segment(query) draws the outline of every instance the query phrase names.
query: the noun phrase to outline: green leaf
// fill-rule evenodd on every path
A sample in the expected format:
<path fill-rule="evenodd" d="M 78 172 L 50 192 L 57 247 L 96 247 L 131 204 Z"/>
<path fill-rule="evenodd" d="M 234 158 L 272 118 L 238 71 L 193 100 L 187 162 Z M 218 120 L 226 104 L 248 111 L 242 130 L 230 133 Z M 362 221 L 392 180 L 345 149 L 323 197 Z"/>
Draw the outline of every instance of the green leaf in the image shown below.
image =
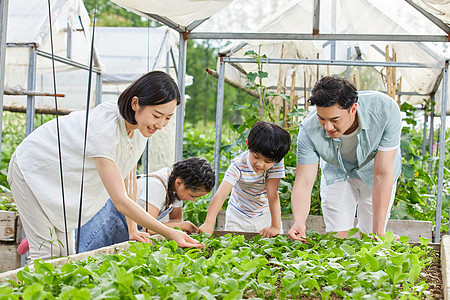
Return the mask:
<path fill-rule="evenodd" d="M 353 247 L 349 245 L 345 244 L 342 244 L 340 247 L 344 252 L 351 256 L 355 255 L 355 251 Z"/>
<path fill-rule="evenodd" d="M 353 236 L 354 235 L 359 232 L 359 228 L 353 228 L 348 231 L 348 236 L 349 238 Z"/>
<path fill-rule="evenodd" d="M 421 267 L 418 265 L 413 265 L 411 269 L 409 271 L 408 275 L 408 279 L 411 284 L 415 284 L 420 275 L 421 271 Z"/>

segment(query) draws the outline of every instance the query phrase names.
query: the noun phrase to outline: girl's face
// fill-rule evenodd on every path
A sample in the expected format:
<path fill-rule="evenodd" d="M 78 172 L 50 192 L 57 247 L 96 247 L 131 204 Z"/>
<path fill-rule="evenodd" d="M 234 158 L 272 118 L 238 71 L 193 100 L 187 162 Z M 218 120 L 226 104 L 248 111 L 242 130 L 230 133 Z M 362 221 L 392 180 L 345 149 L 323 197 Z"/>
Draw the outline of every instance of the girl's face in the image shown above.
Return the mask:
<path fill-rule="evenodd" d="M 155 105 L 139 106 L 137 97 L 134 97 L 132 101 L 132 108 L 135 112 L 135 119 L 137 123 L 135 126 L 141 133 L 145 137 L 149 137 L 153 135 L 157 130 L 160 130 L 167 125 L 174 113 L 177 103 L 176 99 L 173 100 L 164 104 Z"/>
<path fill-rule="evenodd" d="M 180 178 L 176 178 L 174 184 L 174 190 L 177 195 L 178 199 L 184 201 L 193 201 L 195 200 L 199 197 L 203 196 L 209 193 L 209 191 L 206 191 L 202 189 L 195 191 L 194 191 L 190 189 L 186 189 L 183 182 Z"/>

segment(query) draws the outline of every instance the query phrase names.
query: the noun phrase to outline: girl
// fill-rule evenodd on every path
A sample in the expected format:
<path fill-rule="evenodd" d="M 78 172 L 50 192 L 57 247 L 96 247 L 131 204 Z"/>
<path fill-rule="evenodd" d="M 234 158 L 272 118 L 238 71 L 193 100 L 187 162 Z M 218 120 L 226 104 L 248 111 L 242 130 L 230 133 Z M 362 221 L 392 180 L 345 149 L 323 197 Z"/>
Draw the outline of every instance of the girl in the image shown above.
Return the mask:
<path fill-rule="evenodd" d="M 208 194 L 214 186 L 215 177 L 213 169 L 211 165 L 207 160 L 197 157 L 193 157 L 174 163 L 172 170 L 169 168 L 163 168 L 146 176 L 138 176 L 137 183 L 137 202 L 142 208 L 146 208 L 146 177 L 148 177 L 148 202 L 147 209 L 148 213 L 159 220 L 168 219 L 164 224 L 169 227 L 178 227 L 190 234 L 197 231 L 197 227 L 189 221 L 182 221 L 182 201 L 193 201 L 197 198 Z M 91 220 L 81 227 L 80 252 L 84 252 L 126 241 L 130 239 L 132 230 L 129 230 L 125 216 L 117 210 L 110 199 L 104 206 Z M 157 232 L 149 230 L 150 235 Z"/>
<path fill-rule="evenodd" d="M 108 102 L 99 105 L 90 111 L 84 170 L 84 183 L 82 188 L 81 183 L 83 165 L 85 122 L 85 112 L 74 112 L 59 119 L 61 154 L 61 163 L 59 158 L 57 127 L 56 119 L 42 125 L 24 139 L 11 158 L 8 174 L 8 179 L 30 247 L 30 261 L 40 258 L 49 259 L 52 255 L 49 241 L 57 239 L 62 242 L 62 247 L 53 247 L 53 256 L 74 254 L 74 230 L 77 226 L 81 188 L 83 198 L 81 216 L 82 224 L 86 222 L 104 206 L 108 194 L 118 209 L 136 222 L 175 241 L 182 247 L 204 247 L 183 232 L 172 229 L 159 222 L 128 197 L 123 180 L 133 170 L 145 147 L 146 139 L 167 125 L 180 101 L 179 89 L 173 79 L 167 73 L 156 71 L 145 74 L 133 83 L 119 96 L 118 103 Z M 137 231 L 131 232 L 136 238 L 142 238 L 149 234 Z M 63 199 L 65 203 L 65 214 L 63 210 Z M 60 163 L 63 167 L 60 175 Z"/>

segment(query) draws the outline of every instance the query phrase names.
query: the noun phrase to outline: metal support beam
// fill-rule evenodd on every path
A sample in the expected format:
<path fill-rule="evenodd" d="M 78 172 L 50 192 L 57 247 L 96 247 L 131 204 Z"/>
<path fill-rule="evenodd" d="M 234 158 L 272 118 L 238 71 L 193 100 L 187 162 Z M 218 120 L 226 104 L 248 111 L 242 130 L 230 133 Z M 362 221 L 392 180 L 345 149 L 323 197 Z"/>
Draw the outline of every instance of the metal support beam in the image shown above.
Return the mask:
<path fill-rule="evenodd" d="M 214 158 L 215 181 L 215 185 L 213 189 L 213 195 L 217 190 L 219 185 L 220 163 L 221 134 L 222 130 L 223 112 L 224 83 L 224 72 L 225 64 L 222 57 L 220 57 L 219 73 L 218 82 L 217 100 L 216 111 L 215 137 Z"/>
<path fill-rule="evenodd" d="M 447 104 L 448 82 L 448 65 L 449 61 L 447 60 L 445 63 L 442 85 L 441 119 L 440 133 L 439 160 L 438 177 L 438 181 L 436 206 L 436 222 L 435 239 L 435 243 L 440 243 L 441 212 L 442 208 L 443 186 L 444 174 L 445 152 L 446 126 Z"/>
<path fill-rule="evenodd" d="M 85 70 L 89 71 L 90 69 L 88 65 L 85 65 L 66 58 L 60 56 L 54 55 L 53 57 L 55 61 L 63 63 L 72 66 Z M 37 55 L 48 58 L 48 59 L 52 59 L 52 55 L 51 54 L 41 50 L 37 49 L 36 52 Z M 101 70 L 93 66 L 92 71 L 97 73 L 101 73 Z"/>
<path fill-rule="evenodd" d="M 194 21 L 192 22 L 188 25 L 187 24 L 186 31 L 189 32 L 190 32 L 209 19 L 209 17 L 204 19 Z"/>
<path fill-rule="evenodd" d="M 28 77 L 27 90 L 34 90 L 36 81 L 36 64 L 37 52 L 35 46 L 30 49 L 29 58 Z M 26 121 L 26 136 L 30 134 L 34 129 L 35 105 L 35 95 L 28 95 L 27 98 Z"/>
<path fill-rule="evenodd" d="M 345 61 L 333 60 L 323 60 L 301 59 L 284 59 L 280 58 L 275 59 L 269 58 L 263 58 L 259 60 L 263 63 L 272 64 L 282 64 L 305 65 L 329 65 L 352 66 L 363 66 L 372 67 L 374 66 L 391 67 L 422 68 L 443 68 L 443 64 L 435 65 L 430 65 L 418 63 L 387 62 L 361 61 L 351 61 L 343 60 Z M 228 63 L 234 62 L 241 63 L 257 63 L 257 60 L 252 58 L 244 58 L 224 57 L 223 60 Z"/>
<path fill-rule="evenodd" d="M 175 151 L 175 162 L 182 160 L 183 152 L 183 136 L 184 126 L 185 104 L 185 86 L 186 64 L 186 51 L 187 41 L 184 37 L 184 34 L 180 33 L 179 46 L 179 58 L 177 78 L 178 80 L 178 85 L 180 92 L 180 103 L 177 107 L 176 114 L 176 128 Z"/>
<path fill-rule="evenodd" d="M 313 35 L 318 35 L 320 31 L 319 32 L 320 20 L 320 0 L 314 0 L 314 5 L 313 24 Z"/>
<path fill-rule="evenodd" d="M 446 35 L 410 35 L 404 34 L 402 35 L 398 34 L 392 35 L 394 34 L 319 34 L 315 35 L 311 34 L 295 33 L 258 33 L 238 32 L 234 33 L 220 32 L 191 32 L 186 34 L 187 39 L 226 39 L 231 40 L 235 39 L 244 40 L 325 40 L 348 41 L 369 41 L 414 42 L 449 42 L 449 37 Z"/>
<path fill-rule="evenodd" d="M 8 8 L 9 0 L 0 0 L 0 25 L 1 23 L 0 32 L 0 152 L 1 154 L 2 127 L 3 105 L 4 84 L 5 74 L 5 70 L 6 42 L 7 26 Z"/>

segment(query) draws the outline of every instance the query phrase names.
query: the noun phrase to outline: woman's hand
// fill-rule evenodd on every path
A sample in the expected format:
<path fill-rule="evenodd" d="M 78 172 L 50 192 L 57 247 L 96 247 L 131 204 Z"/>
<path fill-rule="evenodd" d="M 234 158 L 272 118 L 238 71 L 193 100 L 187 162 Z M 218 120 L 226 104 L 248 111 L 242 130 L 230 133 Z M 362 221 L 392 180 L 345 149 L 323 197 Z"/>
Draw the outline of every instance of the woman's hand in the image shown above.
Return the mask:
<path fill-rule="evenodd" d="M 175 241 L 178 245 L 178 246 L 183 248 L 190 247 L 195 247 L 200 249 L 205 247 L 205 245 L 200 243 L 196 240 L 192 238 L 188 235 L 182 231 L 172 229 L 172 232 L 168 235 L 166 235 L 167 238 Z"/>
<path fill-rule="evenodd" d="M 129 240 L 135 240 L 139 242 L 147 243 L 151 242 L 150 238 L 149 240 L 150 234 L 146 232 L 137 231 L 133 231 L 135 232 L 130 233 L 129 238 Z"/>

